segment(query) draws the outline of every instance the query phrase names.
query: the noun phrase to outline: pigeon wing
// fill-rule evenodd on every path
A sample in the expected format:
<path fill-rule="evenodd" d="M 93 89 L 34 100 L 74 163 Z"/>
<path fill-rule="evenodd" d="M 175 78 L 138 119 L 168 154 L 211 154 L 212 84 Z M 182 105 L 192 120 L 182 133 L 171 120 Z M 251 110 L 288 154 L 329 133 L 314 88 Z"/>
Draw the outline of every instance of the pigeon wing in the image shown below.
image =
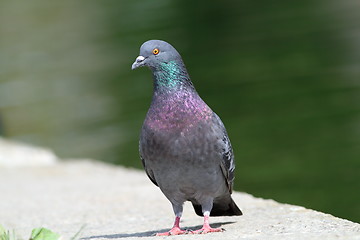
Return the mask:
<path fill-rule="evenodd" d="M 233 151 L 229 138 L 224 125 L 219 117 L 214 113 L 214 124 L 218 126 L 220 131 L 219 134 L 219 140 L 221 137 L 220 144 L 221 150 L 221 154 L 222 158 L 220 162 L 220 166 L 223 174 L 226 180 L 229 190 L 230 193 L 232 193 L 232 189 L 234 177 L 235 163 Z"/>
<path fill-rule="evenodd" d="M 152 170 L 148 169 L 146 166 L 145 160 L 141 154 L 140 153 L 140 157 L 144 168 L 147 175 L 152 182 L 157 186 L 158 186 L 157 182 L 156 181 L 153 173 Z"/>

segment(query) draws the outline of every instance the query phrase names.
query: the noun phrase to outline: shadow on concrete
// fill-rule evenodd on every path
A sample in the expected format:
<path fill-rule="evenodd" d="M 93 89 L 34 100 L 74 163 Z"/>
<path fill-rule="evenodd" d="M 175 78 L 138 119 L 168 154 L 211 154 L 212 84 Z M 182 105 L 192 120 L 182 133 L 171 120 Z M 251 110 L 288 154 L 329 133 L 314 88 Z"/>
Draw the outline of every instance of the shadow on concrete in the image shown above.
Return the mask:
<path fill-rule="evenodd" d="M 112 239 L 121 238 L 140 237 L 148 237 L 155 236 L 156 233 L 169 231 L 171 229 L 158 229 L 160 230 L 152 231 L 141 232 L 131 233 L 123 233 L 125 234 L 120 233 L 116 234 L 102 235 L 86 237 L 81 238 L 81 240 L 85 240 L 96 239 L 100 238 L 101 239 Z M 223 226 L 221 225 L 225 225 L 234 223 L 236 222 L 217 222 L 219 223 L 215 223 L 211 224 L 212 227 L 217 228 Z M 189 231 L 194 230 L 200 229 L 203 226 L 201 225 L 196 225 L 198 226 L 194 226 L 185 228 L 184 229 Z"/>

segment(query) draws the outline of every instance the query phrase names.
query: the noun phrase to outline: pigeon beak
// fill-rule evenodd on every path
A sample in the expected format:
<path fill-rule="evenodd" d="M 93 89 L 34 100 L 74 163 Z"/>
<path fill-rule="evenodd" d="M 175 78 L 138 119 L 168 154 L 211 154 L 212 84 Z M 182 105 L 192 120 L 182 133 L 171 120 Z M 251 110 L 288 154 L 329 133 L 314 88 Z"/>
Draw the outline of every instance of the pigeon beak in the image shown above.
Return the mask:
<path fill-rule="evenodd" d="M 141 56 L 138 56 L 135 61 L 132 65 L 132 70 L 133 70 L 144 65 L 144 63 L 145 57 Z"/>

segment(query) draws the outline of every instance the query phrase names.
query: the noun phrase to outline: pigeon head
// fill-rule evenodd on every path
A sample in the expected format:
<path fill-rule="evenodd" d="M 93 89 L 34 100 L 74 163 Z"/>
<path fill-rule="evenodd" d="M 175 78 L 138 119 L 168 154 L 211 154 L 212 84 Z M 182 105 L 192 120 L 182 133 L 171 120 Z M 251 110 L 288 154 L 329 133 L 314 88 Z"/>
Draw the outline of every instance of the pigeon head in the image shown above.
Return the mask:
<path fill-rule="evenodd" d="M 168 43 L 164 41 L 158 40 L 149 40 L 142 44 L 140 48 L 140 54 L 132 65 L 132 69 L 135 69 L 139 67 L 146 66 L 150 68 L 152 72 L 154 81 L 154 93 L 163 92 L 171 92 L 176 91 L 181 89 L 185 89 L 193 91 L 194 88 L 180 55 L 174 47 Z"/>
<path fill-rule="evenodd" d="M 183 63 L 180 55 L 174 47 L 168 43 L 164 41 L 160 40 L 149 40 L 142 44 L 140 50 L 140 54 L 132 65 L 132 70 L 133 70 L 139 67 L 146 66 L 153 70 L 157 70 L 161 68 L 162 64 L 166 64 L 170 62 L 174 62 Z"/>

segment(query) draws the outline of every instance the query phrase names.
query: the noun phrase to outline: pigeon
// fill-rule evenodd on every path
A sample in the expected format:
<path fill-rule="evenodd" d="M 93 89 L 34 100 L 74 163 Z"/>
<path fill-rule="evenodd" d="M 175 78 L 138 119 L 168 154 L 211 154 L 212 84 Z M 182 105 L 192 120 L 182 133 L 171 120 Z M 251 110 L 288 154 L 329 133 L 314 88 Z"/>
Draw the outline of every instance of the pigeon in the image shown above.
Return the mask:
<path fill-rule="evenodd" d="M 200 97 L 195 89 L 180 55 L 173 46 L 163 40 L 148 40 L 140 48 L 140 54 L 132 65 L 133 70 L 139 67 L 146 66 L 152 71 L 153 81 L 153 97 L 141 130 L 139 145 L 140 156 L 146 173 L 150 179 L 163 193 L 171 203 L 175 214 L 175 222 L 170 231 L 156 234 L 160 236 L 184 234 L 188 233 L 201 234 L 225 231 L 221 228 L 212 228 L 209 224 L 209 216 L 231 216 L 242 215 L 241 211 L 231 197 L 235 165 L 232 147 L 224 125 L 218 116 Z M 180 220 L 183 210 L 183 203 L 190 200 L 197 215 L 204 217 L 203 228 L 195 231 L 188 231 L 180 228 Z"/>

